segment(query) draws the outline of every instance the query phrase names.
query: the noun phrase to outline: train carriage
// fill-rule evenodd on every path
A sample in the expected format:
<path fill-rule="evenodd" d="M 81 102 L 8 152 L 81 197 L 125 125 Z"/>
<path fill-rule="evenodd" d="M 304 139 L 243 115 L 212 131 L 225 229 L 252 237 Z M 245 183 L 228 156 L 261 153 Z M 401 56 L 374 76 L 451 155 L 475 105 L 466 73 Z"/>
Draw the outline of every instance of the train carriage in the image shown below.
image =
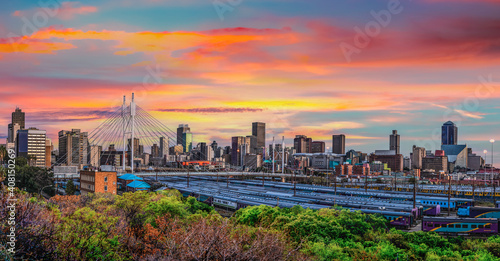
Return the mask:
<path fill-rule="evenodd" d="M 498 220 L 490 218 L 455 218 L 433 217 L 424 217 L 422 223 L 422 231 L 427 232 L 435 232 L 444 234 L 457 235 L 490 235 L 498 233 Z"/>

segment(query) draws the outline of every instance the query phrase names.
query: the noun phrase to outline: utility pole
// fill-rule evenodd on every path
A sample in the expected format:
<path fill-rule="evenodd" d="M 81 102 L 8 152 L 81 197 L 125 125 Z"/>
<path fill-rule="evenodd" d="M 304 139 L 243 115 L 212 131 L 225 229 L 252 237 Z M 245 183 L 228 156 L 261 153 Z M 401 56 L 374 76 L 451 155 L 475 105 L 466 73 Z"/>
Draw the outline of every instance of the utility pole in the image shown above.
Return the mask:
<path fill-rule="evenodd" d="M 475 196 L 475 184 L 476 178 L 475 176 L 473 180 L 472 191 L 472 198 L 474 202 Z"/>
<path fill-rule="evenodd" d="M 413 209 L 417 208 L 416 207 L 416 188 L 417 180 L 415 175 L 414 174 L 413 193 Z"/>
<path fill-rule="evenodd" d="M 296 196 L 296 172 L 294 172 L 294 196 Z"/>
<path fill-rule="evenodd" d="M 449 183 L 448 192 L 448 216 L 450 216 L 451 204 L 450 206 L 451 196 L 451 176 L 448 176 Z"/>
<path fill-rule="evenodd" d="M 368 183 L 368 173 L 365 173 L 365 192 L 367 192 L 367 191 L 368 185 L 367 187 Z"/>
<path fill-rule="evenodd" d="M 188 163 L 187 174 L 187 187 L 191 186 L 189 184 L 190 179 L 189 170 L 189 165 Z"/>
<path fill-rule="evenodd" d="M 284 140 L 284 136 L 282 136 L 282 155 L 281 153 L 282 161 L 282 167 L 281 165 L 282 171 L 282 177 L 284 174 L 285 159 L 284 148 L 285 144 Z"/>

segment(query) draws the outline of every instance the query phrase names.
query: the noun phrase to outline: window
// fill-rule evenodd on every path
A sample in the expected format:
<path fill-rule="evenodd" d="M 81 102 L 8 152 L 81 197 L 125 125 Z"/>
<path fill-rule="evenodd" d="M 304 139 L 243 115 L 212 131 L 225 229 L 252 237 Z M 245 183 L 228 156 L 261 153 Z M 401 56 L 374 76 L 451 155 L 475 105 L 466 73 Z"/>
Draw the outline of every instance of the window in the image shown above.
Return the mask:
<path fill-rule="evenodd" d="M 477 228 L 477 225 L 471 225 L 471 228 Z"/>
<path fill-rule="evenodd" d="M 491 228 L 491 225 L 485 225 L 485 228 Z"/>
<path fill-rule="evenodd" d="M 104 182 L 107 182 L 108 180 L 107 176 L 105 177 L 104 178 Z"/>
<path fill-rule="evenodd" d="M 450 224 L 449 226 L 448 224 L 448 227 L 453 228 L 456 226 L 454 224 Z"/>
<path fill-rule="evenodd" d="M 107 186 L 104 186 L 104 191 L 107 191 Z"/>
<path fill-rule="evenodd" d="M 479 225 L 479 228 L 484 228 L 484 225 Z"/>
<path fill-rule="evenodd" d="M 462 224 L 462 228 L 468 228 L 468 225 L 464 224 L 463 226 Z"/>
<path fill-rule="evenodd" d="M 458 224 L 454 226 L 457 228 L 461 228 L 463 226 L 459 224 Z"/>

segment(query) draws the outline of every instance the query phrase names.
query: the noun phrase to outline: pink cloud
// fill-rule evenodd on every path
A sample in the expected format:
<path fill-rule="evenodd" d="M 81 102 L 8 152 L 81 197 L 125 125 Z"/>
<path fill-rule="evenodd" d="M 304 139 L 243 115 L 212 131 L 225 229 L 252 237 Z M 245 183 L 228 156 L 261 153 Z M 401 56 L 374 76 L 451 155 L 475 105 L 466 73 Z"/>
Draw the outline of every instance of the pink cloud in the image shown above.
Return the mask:
<path fill-rule="evenodd" d="M 63 2 L 59 10 L 58 16 L 60 19 L 67 20 L 74 18 L 75 15 L 80 15 L 92 13 L 97 12 L 97 7 L 93 6 L 80 6 L 80 2 Z"/>

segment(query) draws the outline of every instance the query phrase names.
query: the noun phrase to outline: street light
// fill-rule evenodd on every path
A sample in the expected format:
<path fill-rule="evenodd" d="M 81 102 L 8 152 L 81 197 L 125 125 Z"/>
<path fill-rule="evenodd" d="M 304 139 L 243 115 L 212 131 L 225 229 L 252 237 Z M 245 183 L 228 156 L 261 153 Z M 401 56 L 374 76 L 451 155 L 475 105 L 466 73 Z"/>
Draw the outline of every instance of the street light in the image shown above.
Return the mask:
<path fill-rule="evenodd" d="M 484 168 L 484 177 L 483 175 L 485 182 L 485 187 L 486 185 L 486 173 L 487 175 L 486 170 L 486 164 L 487 154 L 487 150 L 482 151 L 484 152 L 485 156 L 484 159 L 485 157 Z"/>

